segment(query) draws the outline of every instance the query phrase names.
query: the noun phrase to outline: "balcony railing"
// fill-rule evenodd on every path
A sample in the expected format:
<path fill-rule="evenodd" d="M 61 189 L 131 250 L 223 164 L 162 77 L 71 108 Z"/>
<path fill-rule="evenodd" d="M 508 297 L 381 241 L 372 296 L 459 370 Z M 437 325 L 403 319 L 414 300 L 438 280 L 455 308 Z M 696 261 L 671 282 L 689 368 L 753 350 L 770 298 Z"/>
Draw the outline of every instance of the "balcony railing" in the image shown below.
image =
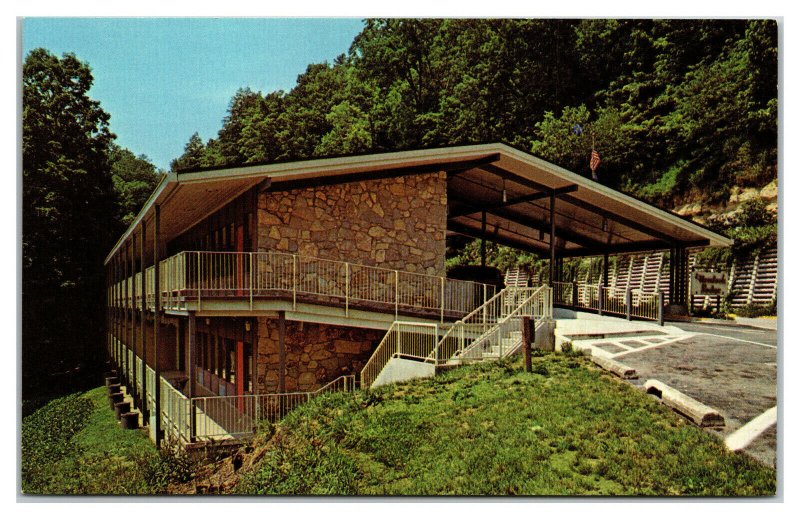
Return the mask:
<path fill-rule="evenodd" d="M 638 289 L 630 289 L 607 286 L 565 282 L 553 282 L 554 304 L 558 305 L 595 311 L 610 314 L 656 321 L 663 323 L 663 293 L 659 291 L 648 292 Z"/>
<path fill-rule="evenodd" d="M 441 317 L 464 316 L 495 295 L 495 287 L 491 285 L 378 267 L 277 252 L 181 252 L 160 262 L 160 290 L 163 309 L 185 309 L 190 301 L 202 308 L 204 301 L 226 299 L 246 301 L 252 309 L 255 302 L 264 298 L 276 298 L 290 301 L 295 309 L 298 302 L 310 302 L 343 307 L 348 315 L 351 308 L 364 308 L 397 314 L 425 312 Z M 109 299 L 118 307 L 141 307 L 141 272 L 109 288 Z M 153 310 L 155 297 L 154 268 L 145 270 L 145 296 L 148 308 Z"/>
<path fill-rule="evenodd" d="M 208 441 L 245 438 L 255 433 L 259 423 L 265 421 L 276 423 L 295 408 L 323 394 L 334 392 L 353 392 L 356 388 L 356 375 L 342 375 L 313 391 L 286 393 L 254 394 L 200 397 L 190 398 L 163 376 L 159 377 L 161 426 L 166 440 L 179 446 L 198 441 Z M 122 341 L 109 334 L 107 346 L 108 356 L 119 371 L 128 392 L 133 378 L 132 365 L 141 370 L 143 361 Z M 137 379 L 138 394 L 146 399 L 148 408 L 152 413 L 156 408 L 155 394 L 156 384 L 156 373 L 150 366 L 146 366 L 145 384 Z M 129 362 L 126 366 L 123 362 L 124 358 Z"/>

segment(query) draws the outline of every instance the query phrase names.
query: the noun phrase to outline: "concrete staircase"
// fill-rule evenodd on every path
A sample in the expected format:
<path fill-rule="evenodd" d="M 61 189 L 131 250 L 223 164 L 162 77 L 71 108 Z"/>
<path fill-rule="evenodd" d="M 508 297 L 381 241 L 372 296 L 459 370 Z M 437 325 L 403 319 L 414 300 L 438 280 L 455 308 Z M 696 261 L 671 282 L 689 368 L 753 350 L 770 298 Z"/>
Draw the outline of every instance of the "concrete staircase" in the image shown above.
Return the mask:
<path fill-rule="evenodd" d="M 483 359 L 498 359 L 515 353 L 522 346 L 522 332 L 519 330 L 513 330 L 504 334 L 499 342 L 490 344 L 490 347 L 482 352 Z"/>

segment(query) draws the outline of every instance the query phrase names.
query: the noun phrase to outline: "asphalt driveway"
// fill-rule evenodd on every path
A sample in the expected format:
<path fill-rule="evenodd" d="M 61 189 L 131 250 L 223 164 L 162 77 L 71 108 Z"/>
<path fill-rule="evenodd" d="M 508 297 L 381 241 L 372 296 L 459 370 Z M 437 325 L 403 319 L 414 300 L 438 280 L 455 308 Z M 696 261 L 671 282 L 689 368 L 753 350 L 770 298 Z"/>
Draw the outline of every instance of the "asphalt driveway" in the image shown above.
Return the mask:
<path fill-rule="evenodd" d="M 576 341 L 584 347 L 591 346 L 595 353 L 618 360 L 637 370 L 639 378 L 631 382 L 641 386 L 647 379 L 657 379 L 703 403 L 717 409 L 725 419 L 725 428 L 710 431 L 725 438 L 745 426 L 761 414 L 777 405 L 777 331 L 694 323 L 672 324 L 680 330 L 664 335 L 639 335 L 635 337 L 614 337 Z M 744 450 L 766 464 L 775 465 L 776 439 L 776 426 L 772 425 L 757 436 Z"/>

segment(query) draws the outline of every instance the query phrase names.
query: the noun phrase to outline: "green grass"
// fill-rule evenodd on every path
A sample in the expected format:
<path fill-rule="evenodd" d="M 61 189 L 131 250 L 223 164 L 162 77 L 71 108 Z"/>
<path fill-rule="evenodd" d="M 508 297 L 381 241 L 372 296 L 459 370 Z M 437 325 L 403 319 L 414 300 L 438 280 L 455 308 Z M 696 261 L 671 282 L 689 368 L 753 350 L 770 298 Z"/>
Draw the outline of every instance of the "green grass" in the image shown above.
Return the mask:
<path fill-rule="evenodd" d="M 75 394 L 52 401 L 22 420 L 22 491 L 29 494 L 149 494 L 163 491 L 175 472 L 175 462 L 170 456 L 160 455 L 142 430 L 131 431 L 121 429 L 107 403 L 106 388 L 100 387 L 81 394 Z"/>
<path fill-rule="evenodd" d="M 525 373 L 517 363 L 483 364 L 451 371 L 433 379 L 386 387 L 370 392 L 326 395 L 291 413 L 276 430 L 255 439 L 256 462 L 242 477 L 234 492 L 253 494 L 423 495 L 609 495 L 774 495 L 776 472 L 741 454 L 728 453 L 719 439 L 696 428 L 629 385 L 612 378 L 579 357 L 552 354 L 534 358 L 534 373 Z"/>

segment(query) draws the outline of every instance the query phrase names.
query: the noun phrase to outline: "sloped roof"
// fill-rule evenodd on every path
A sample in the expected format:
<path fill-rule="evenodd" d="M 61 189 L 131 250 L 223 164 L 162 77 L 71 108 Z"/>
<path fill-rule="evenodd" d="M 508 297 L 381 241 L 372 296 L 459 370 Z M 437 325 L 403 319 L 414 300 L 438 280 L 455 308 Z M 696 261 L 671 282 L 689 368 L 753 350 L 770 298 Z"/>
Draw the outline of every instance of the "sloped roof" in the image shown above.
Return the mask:
<path fill-rule="evenodd" d="M 448 173 L 448 231 L 473 236 L 484 236 L 482 216 L 486 211 L 485 236 L 489 239 L 524 249 L 545 252 L 549 247 L 549 218 L 551 197 L 555 197 L 556 246 L 560 257 L 659 249 L 681 246 L 729 246 L 731 240 L 688 220 L 503 144 L 486 144 L 329 158 L 168 174 L 158 186 L 137 217 L 106 258 L 106 263 L 132 235 L 142 221 L 148 224 L 145 253 L 152 255 L 152 222 L 155 206 L 160 205 L 162 241 L 169 241 L 246 191 L 256 186 L 272 191 L 440 171 Z"/>

